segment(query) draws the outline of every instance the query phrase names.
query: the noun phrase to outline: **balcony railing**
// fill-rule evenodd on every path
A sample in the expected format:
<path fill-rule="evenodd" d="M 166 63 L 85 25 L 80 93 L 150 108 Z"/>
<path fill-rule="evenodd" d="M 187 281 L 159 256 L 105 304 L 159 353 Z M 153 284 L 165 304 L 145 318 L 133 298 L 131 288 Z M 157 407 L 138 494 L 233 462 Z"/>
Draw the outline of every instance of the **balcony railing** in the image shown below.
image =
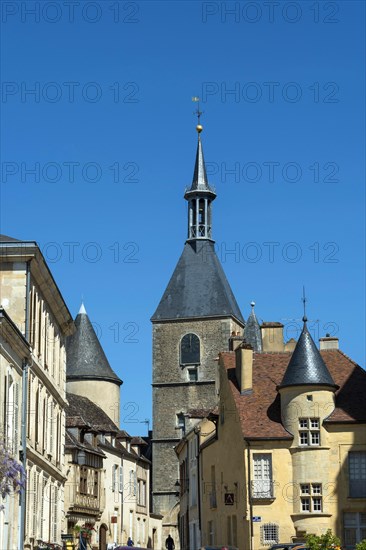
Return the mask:
<path fill-rule="evenodd" d="M 77 493 L 75 497 L 75 505 L 91 509 L 99 509 L 100 505 L 100 503 L 98 497 L 93 495 L 89 495 L 79 494 Z"/>
<path fill-rule="evenodd" d="M 274 482 L 271 480 L 253 480 L 251 483 L 251 494 L 252 498 L 257 499 L 271 499 L 275 498 L 274 491 Z"/>

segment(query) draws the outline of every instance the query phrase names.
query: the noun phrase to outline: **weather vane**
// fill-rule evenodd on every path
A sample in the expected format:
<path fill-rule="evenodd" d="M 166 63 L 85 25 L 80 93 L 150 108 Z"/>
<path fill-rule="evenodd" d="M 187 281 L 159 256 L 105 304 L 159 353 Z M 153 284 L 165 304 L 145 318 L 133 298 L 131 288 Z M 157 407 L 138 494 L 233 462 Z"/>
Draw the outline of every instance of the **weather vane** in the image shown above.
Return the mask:
<path fill-rule="evenodd" d="M 303 295 L 302 299 L 304 311 L 303 321 L 305 322 L 307 320 L 306 313 L 306 305 L 307 299 L 305 293 L 305 288 L 303 285 Z"/>
<path fill-rule="evenodd" d="M 196 96 L 194 97 L 192 97 L 192 101 L 197 103 L 197 108 L 195 112 L 194 110 L 194 113 L 197 117 L 198 123 L 196 127 L 197 132 L 200 133 L 203 129 L 202 125 L 200 123 L 200 118 L 203 113 L 203 111 L 200 111 L 200 98 Z"/>

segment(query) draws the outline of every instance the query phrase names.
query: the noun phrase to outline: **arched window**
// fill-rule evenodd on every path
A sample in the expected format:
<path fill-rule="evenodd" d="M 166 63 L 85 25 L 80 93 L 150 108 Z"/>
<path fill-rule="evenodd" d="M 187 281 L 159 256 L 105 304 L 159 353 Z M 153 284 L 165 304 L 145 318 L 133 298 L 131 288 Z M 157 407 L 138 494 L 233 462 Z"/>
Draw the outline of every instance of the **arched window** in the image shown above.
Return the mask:
<path fill-rule="evenodd" d="M 184 336 L 181 341 L 180 352 L 180 361 L 181 365 L 196 365 L 200 364 L 200 341 L 197 335 L 190 333 Z"/>

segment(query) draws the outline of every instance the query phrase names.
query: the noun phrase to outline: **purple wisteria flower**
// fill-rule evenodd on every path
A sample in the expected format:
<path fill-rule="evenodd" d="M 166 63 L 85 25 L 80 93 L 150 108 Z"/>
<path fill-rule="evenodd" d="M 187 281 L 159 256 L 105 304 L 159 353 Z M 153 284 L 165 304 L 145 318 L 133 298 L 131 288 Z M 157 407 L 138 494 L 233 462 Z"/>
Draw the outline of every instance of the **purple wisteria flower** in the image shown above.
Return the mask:
<path fill-rule="evenodd" d="M 3 441 L 0 441 L 0 494 L 3 499 L 12 493 L 16 493 L 25 488 L 26 480 L 25 472 L 22 464 L 17 461 L 6 447 Z M 1 504 L 0 506 L 0 510 L 4 508 Z"/>

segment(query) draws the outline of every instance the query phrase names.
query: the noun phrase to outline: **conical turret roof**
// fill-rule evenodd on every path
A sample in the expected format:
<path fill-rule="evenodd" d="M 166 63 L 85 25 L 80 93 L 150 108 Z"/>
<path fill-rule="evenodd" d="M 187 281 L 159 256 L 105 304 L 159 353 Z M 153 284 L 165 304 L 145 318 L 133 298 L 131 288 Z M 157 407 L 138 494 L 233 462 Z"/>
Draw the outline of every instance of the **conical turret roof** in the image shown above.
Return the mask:
<path fill-rule="evenodd" d="M 78 380 L 97 380 L 110 381 L 121 386 L 122 380 L 115 374 L 110 365 L 88 316 L 83 303 L 75 320 L 76 331 L 67 340 L 67 381 Z"/>
<path fill-rule="evenodd" d="M 245 326 L 244 333 L 244 341 L 252 346 L 254 351 L 258 352 L 262 352 L 262 339 L 260 326 L 256 317 L 254 309 L 255 303 L 251 302 L 252 309 Z"/>
<path fill-rule="evenodd" d="M 198 138 L 196 156 L 192 184 L 188 191 L 188 192 L 197 191 L 206 191 L 214 195 L 215 195 L 214 191 L 210 187 L 208 181 L 206 169 L 203 152 L 202 142 L 199 136 Z"/>
<path fill-rule="evenodd" d="M 306 319 L 304 316 L 304 324 L 302 332 L 294 350 L 282 381 L 280 388 L 290 386 L 313 385 L 330 386 L 334 388 L 337 387 L 332 378 L 325 363 L 322 358 L 318 349 L 315 344 L 307 327 Z"/>

